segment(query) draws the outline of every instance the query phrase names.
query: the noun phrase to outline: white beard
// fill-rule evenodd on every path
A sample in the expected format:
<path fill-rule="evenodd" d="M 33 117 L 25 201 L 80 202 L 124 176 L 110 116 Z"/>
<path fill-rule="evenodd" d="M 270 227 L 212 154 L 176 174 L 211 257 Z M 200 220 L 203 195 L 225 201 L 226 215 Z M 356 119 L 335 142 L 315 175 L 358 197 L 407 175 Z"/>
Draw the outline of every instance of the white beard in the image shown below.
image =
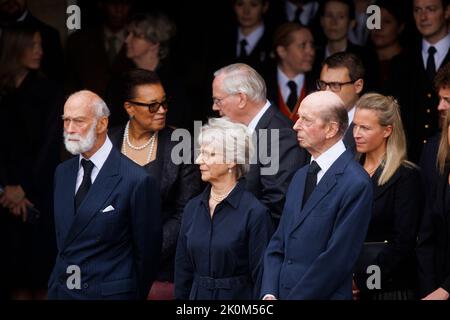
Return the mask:
<path fill-rule="evenodd" d="M 96 133 L 96 123 L 94 123 L 89 130 L 85 138 L 84 138 L 78 134 L 68 134 L 64 131 L 64 142 L 66 150 L 72 154 L 76 155 L 84 153 L 92 149 L 97 140 Z M 80 141 L 71 141 L 68 139 L 76 139 Z"/>

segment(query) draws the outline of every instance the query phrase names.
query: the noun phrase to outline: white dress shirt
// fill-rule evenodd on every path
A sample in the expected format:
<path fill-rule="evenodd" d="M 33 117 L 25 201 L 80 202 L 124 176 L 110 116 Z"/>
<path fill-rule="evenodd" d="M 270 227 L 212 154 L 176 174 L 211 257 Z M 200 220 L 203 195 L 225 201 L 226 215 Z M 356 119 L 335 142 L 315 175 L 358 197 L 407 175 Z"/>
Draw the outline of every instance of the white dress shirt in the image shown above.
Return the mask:
<path fill-rule="evenodd" d="M 277 75 L 278 83 L 280 84 L 281 92 L 283 100 L 284 101 L 286 102 L 291 92 L 290 87 L 289 89 L 288 83 L 289 81 L 293 81 L 296 83 L 297 87 L 297 96 L 299 96 L 299 92 L 303 87 L 305 79 L 305 75 L 301 73 L 296 76 L 292 79 L 290 79 L 284 74 L 280 68 L 277 68 Z"/>
<path fill-rule="evenodd" d="M 425 70 L 426 69 L 428 57 L 429 53 L 428 52 L 429 47 L 431 46 L 435 47 L 436 51 L 434 55 L 434 59 L 436 68 L 436 72 L 438 70 L 445 58 L 449 50 L 450 46 L 450 36 L 448 33 L 447 36 L 446 36 L 433 45 L 428 42 L 424 39 L 422 39 L 422 55 L 424 66 Z"/>
<path fill-rule="evenodd" d="M 236 53 L 238 57 L 240 56 L 241 46 L 240 44 L 243 39 L 247 40 L 246 51 L 247 55 L 250 55 L 253 50 L 263 35 L 265 30 L 265 28 L 264 24 L 260 24 L 254 31 L 249 34 L 250 35 L 244 36 L 242 33 L 241 28 L 238 28 L 238 38 L 236 50 Z"/>
<path fill-rule="evenodd" d="M 302 8 L 303 10 L 300 16 L 299 22 L 304 25 L 307 26 L 312 20 L 315 16 L 318 10 L 319 6 L 318 2 L 316 1 L 310 1 L 305 4 L 304 4 Z M 296 10 L 297 10 L 297 6 L 290 2 L 291 1 L 286 1 L 286 15 L 288 19 L 288 21 L 292 21 L 294 19 Z"/>
<path fill-rule="evenodd" d="M 340 140 L 326 151 L 323 153 L 316 159 L 312 156 L 311 157 L 311 162 L 316 161 L 318 165 L 319 165 L 321 169 L 317 174 L 317 185 L 321 179 L 333 164 L 346 150 L 346 148 L 342 140 Z"/>
<path fill-rule="evenodd" d="M 266 99 L 266 103 L 264 106 L 256 115 L 251 121 L 248 125 L 247 128 L 248 132 L 251 134 L 253 133 L 258 123 L 264 114 L 268 109 L 271 105 L 271 103 L 267 100 Z"/>
<path fill-rule="evenodd" d="M 92 184 L 93 184 L 99 172 L 104 164 L 110 153 L 113 147 L 113 146 L 108 136 L 107 136 L 105 141 L 101 148 L 89 159 L 85 159 L 91 161 L 94 165 L 91 175 L 91 180 Z M 83 177 L 84 173 L 84 170 L 81 164 L 81 160 L 84 158 L 80 153 L 79 158 L 79 167 L 76 184 L 75 195 L 78 190 L 82 182 Z"/>

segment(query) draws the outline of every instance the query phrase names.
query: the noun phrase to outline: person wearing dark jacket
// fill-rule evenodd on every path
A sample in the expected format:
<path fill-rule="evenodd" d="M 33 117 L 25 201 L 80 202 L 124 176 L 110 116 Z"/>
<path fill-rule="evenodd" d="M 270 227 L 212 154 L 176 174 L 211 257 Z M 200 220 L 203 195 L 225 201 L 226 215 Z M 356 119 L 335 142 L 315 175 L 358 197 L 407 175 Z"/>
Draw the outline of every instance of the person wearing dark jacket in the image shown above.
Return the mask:
<path fill-rule="evenodd" d="M 172 151 L 178 142 L 171 140 L 173 129 L 165 125 L 167 109 L 171 107 L 167 102 L 166 94 L 158 76 L 155 72 L 141 69 L 137 69 L 129 72 L 126 76 L 126 97 L 123 103 L 124 107 L 130 118 L 129 122 L 125 125 L 113 128 L 108 133 L 113 145 L 129 158 L 143 167 L 159 184 L 161 203 L 161 210 L 163 226 L 163 240 L 159 274 L 150 292 L 149 299 L 173 299 L 174 258 L 177 239 L 181 223 L 182 213 L 187 202 L 201 192 L 199 171 L 193 164 L 185 163 L 176 164 L 172 158 Z"/>

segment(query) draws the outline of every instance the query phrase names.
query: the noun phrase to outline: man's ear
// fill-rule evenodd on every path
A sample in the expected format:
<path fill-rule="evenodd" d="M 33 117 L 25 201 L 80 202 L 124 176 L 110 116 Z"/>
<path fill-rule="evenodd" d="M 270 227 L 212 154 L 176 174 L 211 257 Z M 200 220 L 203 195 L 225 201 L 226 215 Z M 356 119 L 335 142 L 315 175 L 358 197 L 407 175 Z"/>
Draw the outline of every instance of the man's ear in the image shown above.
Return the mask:
<path fill-rule="evenodd" d="M 357 94 L 359 95 L 362 91 L 364 87 L 364 81 L 363 79 L 359 79 L 355 81 L 354 86 Z"/>
<path fill-rule="evenodd" d="M 102 117 L 98 120 L 96 130 L 98 134 L 100 134 L 107 131 L 108 125 L 109 122 L 108 117 Z"/>
<path fill-rule="evenodd" d="M 333 121 L 332 121 L 327 124 L 327 129 L 326 138 L 329 139 L 333 138 L 334 137 L 338 134 L 339 129 L 339 125 L 337 122 Z"/>
<path fill-rule="evenodd" d="M 238 93 L 239 97 L 240 100 L 239 101 L 238 108 L 241 109 L 242 109 L 247 105 L 248 99 L 247 95 L 241 92 Z"/>

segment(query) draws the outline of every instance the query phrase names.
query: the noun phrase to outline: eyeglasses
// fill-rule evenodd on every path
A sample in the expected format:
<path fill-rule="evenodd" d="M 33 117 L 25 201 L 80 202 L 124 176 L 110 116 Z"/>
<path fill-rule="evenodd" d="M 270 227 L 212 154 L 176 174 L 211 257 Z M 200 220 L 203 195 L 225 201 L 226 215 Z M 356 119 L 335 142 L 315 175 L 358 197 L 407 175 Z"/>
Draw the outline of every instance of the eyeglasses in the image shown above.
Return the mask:
<path fill-rule="evenodd" d="M 221 106 L 222 105 L 222 101 L 229 97 L 230 96 L 234 94 L 230 94 L 228 95 L 227 95 L 222 98 L 212 97 L 213 105 Z"/>
<path fill-rule="evenodd" d="M 326 82 L 321 80 L 317 80 L 316 85 L 317 85 L 317 89 L 322 91 L 326 90 L 327 86 L 329 87 L 331 91 L 336 92 L 340 92 L 342 88 L 342 86 L 350 84 L 352 84 L 357 81 L 339 82 Z"/>
<path fill-rule="evenodd" d="M 126 101 L 137 106 L 143 107 L 147 107 L 150 113 L 155 113 L 160 109 L 158 108 L 163 107 L 165 111 L 166 110 L 168 109 L 168 101 L 167 99 L 160 102 L 154 102 L 147 104 L 148 103 L 138 102 L 130 100 Z"/>

